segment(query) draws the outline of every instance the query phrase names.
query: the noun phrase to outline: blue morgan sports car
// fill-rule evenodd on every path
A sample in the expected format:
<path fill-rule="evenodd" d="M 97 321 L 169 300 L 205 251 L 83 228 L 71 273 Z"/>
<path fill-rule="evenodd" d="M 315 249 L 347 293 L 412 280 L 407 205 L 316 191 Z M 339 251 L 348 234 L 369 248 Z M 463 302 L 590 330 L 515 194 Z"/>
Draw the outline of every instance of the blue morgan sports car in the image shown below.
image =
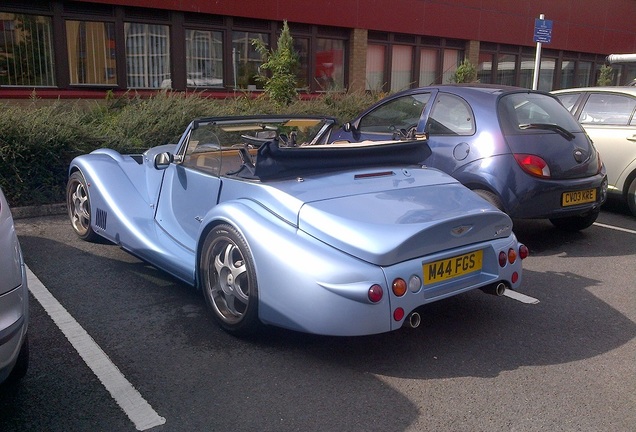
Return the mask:
<path fill-rule="evenodd" d="M 325 145 L 335 120 L 321 117 L 260 116 L 197 119 L 188 126 L 177 145 L 158 146 L 138 155 L 124 155 L 104 148 L 72 160 L 67 190 L 68 213 L 74 230 L 85 241 L 102 237 L 201 290 L 220 327 L 237 336 L 249 335 L 264 324 L 324 335 L 364 335 L 392 331 L 405 325 L 419 325 L 418 309 L 425 304 L 477 288 L 500 294 L 519 287 L 527 248 L 515 239 L 510 218 L 446 174 L 420 165 L 431 153 L 424 140 Z"/>

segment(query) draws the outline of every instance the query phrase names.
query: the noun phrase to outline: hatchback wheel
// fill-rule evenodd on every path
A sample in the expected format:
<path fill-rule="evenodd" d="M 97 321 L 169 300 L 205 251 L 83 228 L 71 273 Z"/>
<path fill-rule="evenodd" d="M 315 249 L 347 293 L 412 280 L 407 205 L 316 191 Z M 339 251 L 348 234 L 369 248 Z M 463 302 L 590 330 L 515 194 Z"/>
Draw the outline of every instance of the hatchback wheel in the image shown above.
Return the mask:
<path fill-rule="evenodd" d="M 626 195 L 628 205 L 631 212 L 635 217 L 636 215 L 636 178 L 634 178 L 631 182 L 631 183 L 628 189 L 627 196 Z"/>
<path fill-rule="evenodd" d="M 596 210 L 584 216 L 576 216 L 550 219 L 550 221 L 553 225 L 559 229 L 566 231 L 575 232 L 585 229 L 592 225 L 596 220 L 599 214 L 599 210 Z"/>
<path fill-rule="evenodd" d="M 204 242 L 199 266 L 201 284 L 206 301 L 212 310 L 217 321 L 222 328 L 228 332 L 237 336 L 246 336 L 255 332 L 261 326 L 258 317 L 258 293 L 255 269 L 248 245 L 239 232 L 230 225 L 219 225 L 210 232 Z"/>
<path fill-rule="evenodd" d="M 487 190 L 479 189 L 474 189 L 473 192 L 480 196 L 501 211 L 505 211 L 501 199 L 494 193 Z"/>

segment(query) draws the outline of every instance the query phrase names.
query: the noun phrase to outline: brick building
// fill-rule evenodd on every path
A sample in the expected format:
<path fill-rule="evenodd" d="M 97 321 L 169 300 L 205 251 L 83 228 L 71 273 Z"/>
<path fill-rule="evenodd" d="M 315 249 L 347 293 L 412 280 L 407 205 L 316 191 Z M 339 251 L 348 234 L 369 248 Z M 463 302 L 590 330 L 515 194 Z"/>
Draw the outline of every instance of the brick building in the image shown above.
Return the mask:
<path fill-rule="evenodd" d="M 535 20 L 542 12 L 553 24 L 551 43 L 543 44 L 539 89 L 548 90 L 594 84 L 608 54 L 636 53 L 636 0 L 537 0 L 529 3 L 517 0 L 330 0 L 321 1 L 293 0 L 75 0 L 3 0 L 0 4 L 0 98 L 28 98 L 35 92 L 40 97 L 101 98 L 108 92 L 152 92 L 162 88 L 199 90 L 223 97 L 233 93 L 260 89 L 254 78 L 261 60 L 250 41 L 260 39 L 272 46 L 276 41 L 284 19 L 288 22 L 301 63 L 297 84 L 303 92 L 316 93 L 333 89 L 359 89 L 392 91 L 434 83 L 447 83 L 461 61 L 467 59 L 477 66 L 480 82 L 532 87 L 536 44 L 533 40 Z M 625 84 L 636 76 L 636 64 L 615 64 L 615 84 Z"/>

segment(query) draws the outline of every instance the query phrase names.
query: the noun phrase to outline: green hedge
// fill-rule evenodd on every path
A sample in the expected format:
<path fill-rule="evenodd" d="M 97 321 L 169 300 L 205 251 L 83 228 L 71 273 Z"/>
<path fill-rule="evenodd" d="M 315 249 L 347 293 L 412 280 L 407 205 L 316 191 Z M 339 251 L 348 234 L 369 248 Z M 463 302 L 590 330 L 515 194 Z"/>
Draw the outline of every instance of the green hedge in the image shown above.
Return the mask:
<path fill-rule="evenodd" d="M 6 105 L 0 108 L 0 184 L 11 206 L 41 205 L 63 202 L 68 166 L 73 157 L 103 147 L 115 149 L 123 153 L 141 152 L 152 146 L 176 142 L 187 125 L 193 118 L 214 116 L 288 113 L 325 115 L 334 116 L 341 122 L 349 120 L 378 99 L 381 95 L 358 93 L 328 93 L 309 101 L 297 101 L 286 107 L 277 106 L 263 98 L 251 98 L 247 95 L 224 100 L 206 98 L 197 93 L 186 94 L 182 93 L 162 92 L 150 98 L 141 98 L 133 95 L 111 98 L 87 107 L 85 103 L 57 101 L 48 105 L 43 105 L 35 100 L 25 106 Z"/>

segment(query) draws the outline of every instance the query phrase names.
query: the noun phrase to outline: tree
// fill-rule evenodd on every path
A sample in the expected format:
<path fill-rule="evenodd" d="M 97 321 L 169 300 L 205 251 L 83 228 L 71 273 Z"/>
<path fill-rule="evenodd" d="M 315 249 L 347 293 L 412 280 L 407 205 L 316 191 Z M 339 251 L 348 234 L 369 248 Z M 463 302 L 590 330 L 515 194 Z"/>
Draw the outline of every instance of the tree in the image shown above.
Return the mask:
<path fill-rule="evenodd" d="M 597 82 L 597 86 L 607 86 L 612 84 L 614 72 L 612 67 L 608 65 L 604 65 L 600 68 L 599 75 Z"/>
<path fill-rule="evenodd" d="M 283 28 L 278 40 L 276 49 L 269 50 L 262 40 L 256 39 L 252 40 L 252 44 L 261 56 L 263 63 L 260 67 L 261 70 L 269 71 L 269 74 L 260 74 L 256 76 L 256 80 L 262 83 L 266 94 L 276 103 L 280 105 L 288 105 L 297 98 L 297 79 L 296 72 L 300 63 L 298 54 L 293 49 L 293 40 L 290 33 L 287 21 L 284 21 Z"/>
<path fill-rule="evenodd" d="M 475 66 L 466 58 L 458 67 L 454 74 L 452 75 L 450 79 L 452 83 L 470 83 L 476 81 L 477 76 L 477 72 Z"/>

